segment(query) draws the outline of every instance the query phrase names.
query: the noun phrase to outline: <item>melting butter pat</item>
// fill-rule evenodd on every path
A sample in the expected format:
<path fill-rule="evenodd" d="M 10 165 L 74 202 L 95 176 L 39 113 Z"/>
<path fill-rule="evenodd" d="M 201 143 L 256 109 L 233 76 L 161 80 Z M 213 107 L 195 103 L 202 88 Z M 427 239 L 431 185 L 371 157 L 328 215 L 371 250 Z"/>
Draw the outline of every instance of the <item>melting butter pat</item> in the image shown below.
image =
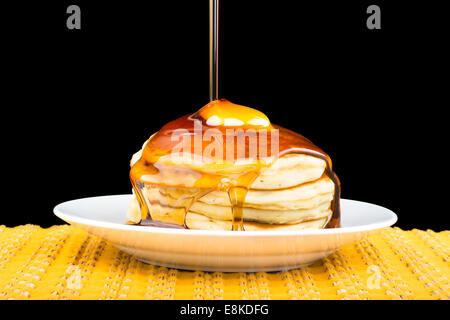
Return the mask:
<path fill-rule="evenodd" d="M 199 110 L 199 115 L 205 120 L 207 125 L 212 126 L 238 127 L 243 126 L 260 127 L 265 128 L 270 127 L 270 122 L 268 118 L 264 113 L 252 108 L 232 103 L 224 99 L 216 100 L 211 102 Z"/>

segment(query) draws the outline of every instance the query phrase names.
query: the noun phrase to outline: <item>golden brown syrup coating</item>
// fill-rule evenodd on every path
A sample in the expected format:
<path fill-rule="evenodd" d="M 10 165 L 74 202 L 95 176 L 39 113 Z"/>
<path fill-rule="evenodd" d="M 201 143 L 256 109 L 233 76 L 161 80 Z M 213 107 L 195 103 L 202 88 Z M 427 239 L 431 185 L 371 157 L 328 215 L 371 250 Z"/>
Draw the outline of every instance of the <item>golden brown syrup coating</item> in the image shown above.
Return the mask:
<path fill-rule="evenodd" d="M 191 205 L 200 197 L 213 190 L 222 190 L 228 192 L 232 208 L 233 230 L 243 230 L 242 208 L 249 187 L 258 176 L 261 168 L 269 166 L 281 156 L 291 153 L 307 154 L 325 160 L 327 164 L 326 173 L 335 183 L 335 194 L 332 206 L 333 215 L 326 227 L 340 227 L 340 211 L 339 207 L 340 185 L 337 177 L 332 170 L 332 164 L 329 156 L 302 135 L 276 125 L 272 125 L 267 117 L 261 112 L 251 108 L 234 104 L 226 100 L 222 99 L 211 102 L 195 113 L 181 117 L 168 123 L 149 139 L 142 152 L 141 158 L 131 167 L 130 178 L 140 206 L 143 225 L 158 225 L 167 227 L 180 226 L 186 227 L 182 220 L 175 223 L 165 223 L 164 219 L 170 215 L 169 206 L 159 205 L 158 210 L 154 209 L 154 214 L 148 209 L 153 207 L 143 192 L 151 190 L 152 186 L 160 188 L 186 188 L 186 196 L 178 201 L 180 207 L 184 209 L 186 215 Z"/>

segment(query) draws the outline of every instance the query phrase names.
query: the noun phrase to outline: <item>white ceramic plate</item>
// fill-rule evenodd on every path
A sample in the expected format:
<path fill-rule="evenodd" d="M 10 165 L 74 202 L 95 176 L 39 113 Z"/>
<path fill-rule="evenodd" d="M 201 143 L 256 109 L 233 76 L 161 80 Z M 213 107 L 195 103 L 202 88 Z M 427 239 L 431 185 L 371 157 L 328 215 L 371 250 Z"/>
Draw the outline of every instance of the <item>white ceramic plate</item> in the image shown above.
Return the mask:
<path fill-rule="evenodd" d="M 118 248 L 135 256 L 140 260 L 148 263 L 175 268 L 194 270 L 236 272 L 274 271 L 291 269 L 307 265 L 332 253 L 341 246 L 360 240 L 371 232 L 393 225 L 397 220 L 396 214 L 385 208 L 373 204 L 350 200 L 341 199 L 341 228 L 314 230 L 288 231 L 248 231 L 242 232 L 173 229 L 142 226 L 126 225 L 126 212 L 129 205 L 131 195 L 115 195 L 80 199 L 62 203 L 54 208 L 54 213 L 60 218 L 68 222 L 108 241 Z"/>

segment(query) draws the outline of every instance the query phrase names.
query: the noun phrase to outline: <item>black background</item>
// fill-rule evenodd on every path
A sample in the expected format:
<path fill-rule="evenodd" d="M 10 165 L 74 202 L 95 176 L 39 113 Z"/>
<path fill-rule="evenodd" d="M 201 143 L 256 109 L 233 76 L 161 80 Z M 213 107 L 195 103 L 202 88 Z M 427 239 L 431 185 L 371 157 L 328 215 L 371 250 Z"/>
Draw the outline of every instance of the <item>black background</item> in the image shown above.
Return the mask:
<path fill-rule="evenodd" d="M 448 177 L 445 153 L 447 146 L 447 121 L 443 111 L 448 108 L 449 64 L 448 35 L 444 9 L 435 1 L 279 1 L 222 0 L 220 7 L 220 96 L 236 103 L 255 107 L 266 113 L 273 122 L 303 134 L 329 154 L 342 184 L 342 197 L 375 203 L 393 209 L 399 216 L 398 227 L 441 230 L 448 229 Z M 52 214 L 53 207 L 60 202 L 81 197 L 127 193 L 131 190 L 128 175 L 130 157 L 150 135 L 170 120 L 195 111 L 208 102 L 208 1 L 45 1 L 41 0 L 2 5 L 1 20 L 2 83 L 1 87 L 3 184 L 8 191 L 1 197 L 10 207 L 2 211 L 0 223 L 9 226 L 30 223 L 46 226 L 63 223 Z M 374 3 L 381 7 L 382 30 L 368 30 L 366 7 Z M 68 30 L 66 9 L 71 3 L 81 6 L 81 30 Z"/>

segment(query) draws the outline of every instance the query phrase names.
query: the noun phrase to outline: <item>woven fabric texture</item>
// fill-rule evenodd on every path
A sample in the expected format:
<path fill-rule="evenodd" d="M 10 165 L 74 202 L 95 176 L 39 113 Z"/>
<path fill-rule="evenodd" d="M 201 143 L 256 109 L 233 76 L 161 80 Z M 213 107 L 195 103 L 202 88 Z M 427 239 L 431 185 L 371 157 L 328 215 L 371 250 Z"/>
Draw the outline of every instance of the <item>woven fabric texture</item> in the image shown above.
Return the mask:
<path fill-rule="evenodd" d="M 343 247 L 332 255 L 310 266 L 285 272 L 261 273 L 214 273 L 197 271 L 191 272 L 144 264 L 117 249 L 102 239 L 89 235 L 83 231 L 67 225 L 43 229 L 32 224 L 13 228 L 0 226 L 0 299 L 450 299 L 450 293 L 450 231 L 439 232 L 415 230 L 405 231 L 398 228 L 387 228 L 357 243 Z"/>

